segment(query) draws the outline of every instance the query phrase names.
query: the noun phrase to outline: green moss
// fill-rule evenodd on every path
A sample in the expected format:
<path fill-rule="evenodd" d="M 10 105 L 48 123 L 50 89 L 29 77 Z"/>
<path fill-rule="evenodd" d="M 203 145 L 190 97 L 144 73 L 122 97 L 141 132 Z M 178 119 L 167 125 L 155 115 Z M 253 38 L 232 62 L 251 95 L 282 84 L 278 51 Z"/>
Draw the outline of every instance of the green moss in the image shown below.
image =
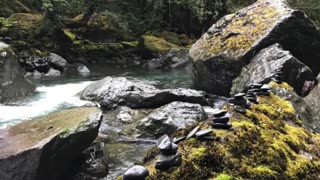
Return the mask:
<path fill-rule="evenodd" d="M 194 138 L 184 141 L 179 144 L 179 150 L 182 155 L 182 165 L 171 169 L 167 171 L 160 171 L 155 169 L 153 163 L 148 167 L 152 173 L 148 179 L 177 179 L 178 177 L 182 179 L 198 179 L 223 178 L 229 176 L 233 179 L 303 179 L 307 177 L 311 177 L 316 180 L 320 175 L 320 153 L 320 135 L 309 132 L 301 126 L 293 108 L 291 104 L 277 96 L 272 94 L 269 96 L 264 96 L 258 97 L 260 104 L 254 104 L 247 111 L 245 115 L 236 113 L 231 106 L 224 107 L 233 114 L 230 121 L 233 125 L 233 130 L 215 130 L 214 133 L 216 137 L 214 141 L 199 141 Z M 210 128 L 209 122 L 205 122 L 198 124 L 203 128 Z M 181 131 L 176 134 L 183 135 L 190 131 Z"/>
<path fill-rule="evenodd" d="M 139 42 L 140 41 L 133 41 L 129 42 L 123 41 L 124 42 L 119 42 L 126 48 L 134 48 L 138 46 Z"/>
<path fill-rule="evenodd" d="M 260 166 L 253 168 L 251 171 L 252 175 L 254 178 L 255 179 L 277 179 L 277 175 L 278 173 L 270 169 L 269 167 L 265 166 Z"/>
<path fill-rule="evenodd" d="M 201 56 L 203 60 L 209 59 L 211 57 L 221 53 L 227 53 L 227 55 L 236 59 L 246 53 L 253 46 L 255 42 L 260 40 L 262 36 L 272 28 L 277 23 L 277 19 L 282 15 L 287 12 L 278 7 L 273 7 L 276 6 L 272 3 L 267 3 L 264 1 L 258 1 L 260 2 L 243 9 L 239 12 L 225 16 L 222 20 L 218 21 L 212 28 L 217 30 L 211 34 L 207 34 L 197 41 L 196 45 L 197 51 L 193 56 Z"/>
<path fill-rule="evenodd" d="M 290 86 L 290 85 L 285 82 L 279 83 L 277 83 L 273 81 L 272 81 L 268 84 L 271 85 L 273 87 L 279 88 L 283 88 L 289 90 L 290 91 L 294 91 L 294 88 Z"/>
<path fill-rule="evenodd" d="M 71 40 L 74 41 L 76 39 L 76 35 L 71 32 L 70 29 L 64 29 L 63 31 L 66 36 Z"/>
<path fill-rule="evenodd" d="M 43 17 L 42 15 L 34 14 L 21 13 L 17 13 L 10 16 L 7 20 L 7 26 L 11 26 L 17 28 L 26 29 L 30 29 L 38 26 L 41 24 Z"/>
<path fill-rule="evenodd" d="M 210 179 L 213 180 L 232 180 L 232 177 L 227 174 L 219 174 L 216 178 Z"/>
<path fill-rule="evenodd" d="M 164 39 L 155 37 L 156 36 L 144 35 L 146 36 L 142 36 L 142 45 L 143 47 L 151 52 L 156 53 L 163 53 L 167 52 L 172 48 L 178 48 L 180 47 L 176 45 L 168 42 L 165 40 Z"/>

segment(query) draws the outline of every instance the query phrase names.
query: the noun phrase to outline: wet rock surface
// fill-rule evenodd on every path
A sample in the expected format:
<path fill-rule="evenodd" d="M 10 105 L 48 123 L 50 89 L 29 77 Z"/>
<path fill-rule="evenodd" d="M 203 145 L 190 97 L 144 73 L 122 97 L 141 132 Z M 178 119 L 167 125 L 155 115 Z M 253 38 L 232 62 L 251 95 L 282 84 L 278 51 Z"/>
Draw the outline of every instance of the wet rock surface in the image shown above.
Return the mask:
<path fill-rule="evenodd" d="M 167 89 L 161 90 L 151 85 L 145 83 L 141 81 L 134 79 L 130 79 L 122 77 L 107 77 L 99 81 L 93 83 L 84 89 L 81 93 L 81 99 L 99 102 L 103 109 L 107 110 L 112 109 L 118 106 L 127 106 L 131 108 L 156 108 L 167 104 L 175 101 L 179 101 L 193 103 L 197 103 L 203 105 L 209 104 L 206 93 L 199 91 L 188 89 Z"/>
<path fill-rule="evenodd" d="M 320 71 L 318 58 L 320 54 L 318 50 L 320 46 L 319 40 L 320 35 L 313 23 L 306 17 L 304 13 L 290 9 L 284 1 L 260 0 L 252 5 L 241 10 L 234 14 L 227 15 L 221 19 L 209 29 L 207 33 L 202 36 L 192 47 L 189 53 L 193 66 L 193 80 L 195 88 L 219 95 L 229 95 L 229 91 L 232 86 L 232 81 L 239 76 L 243 67 L 250 63 L 251 59 L 262 49 L 276 43 L 281 44 L 285 49 L 290 51 L 293 55 L 303 63 L 310 67 L 314 74 Z"/>
<path fill-rule="evenodd" d="M 149 172 L 145 167 L 141 166 L 137 166 L 139 165 L 135 166 L 127 170 L 123 176 L 123 180 L 145 180 L 148 175 L 149 175 Z"/>
<path fill-rule="evenodd" d="M 0 42 L 0 102 L 5 102 L 16 99 L 22 97 L 23 97 L 34 92 L 36 88 L 36 86 L 28 79 L 24 76 L 24 72 L 22 68 L 21 68 L 17 59 L 13 51 L 10 47 L 9 45 Z"/>
<path fill-rule="evenodd" d="M 310 68 L 302 63 L 292 55 L 289 51 L 285 51 L 279 44 L 274 44 L 260 51 L 251 61 L 248 65 L 243 68 L 241 74 L 233 81 L 233 85 L 231 94 L 242 91 L 243 89 L 247 89 L 251 84 L 258 83 L 266 83 L 270 82 L 274 78 L 279 78 L 281 75 L 281 81 L 287 82 L 291 86 L 295 89 L 295 90 L 300 96 L 302 93 L 302 89 L 305 81 L 314 81 L 315 79 L 313 73 Z M 279 79 L 274 79 L 274 80 L 279 82 Z"/>
<path fill-rule="evenodd" d="M 101 120 L 101 114 L 100 110 L 94 107 L 90 108 L 79 108 L 66 110 L 48 115 L 40 118 L 24 122 L 6 129 L 0 132 L 0 179 L 12 180 L 39 179 L 58 179 L 68 174 L 68 171 L 72 166 L 73 161 L 80 157 L 82 152 L 87 149 L 97 136 Z"/>
<path fill-rule="evenodd" d="M 152 137 L 158 137 L 164 134 L 171 134 L 177 130 L 182 129 L 189 125 L 206 119 L 207 116 L 202 107 L 198 104 L 194 104 L 179 102 L 174 102 L 155 110 L 150 114 L 139 122 L 136 128 L 141 132 L 140 136 L 145 137 L 147 136 Z"/>

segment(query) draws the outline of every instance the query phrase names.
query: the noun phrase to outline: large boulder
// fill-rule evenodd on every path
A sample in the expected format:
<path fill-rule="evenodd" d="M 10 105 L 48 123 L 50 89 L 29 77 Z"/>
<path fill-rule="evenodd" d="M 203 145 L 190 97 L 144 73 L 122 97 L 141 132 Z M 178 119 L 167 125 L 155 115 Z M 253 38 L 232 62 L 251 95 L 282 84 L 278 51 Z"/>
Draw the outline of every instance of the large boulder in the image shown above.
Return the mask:
<path fill-rule="evenodd" d="M 278 84 L 274 82 L 270 82 L 270 83 L 272 87 L 272 92 L 276 95 L 284 99 L 289 102 L 290 102 L 294 109 L 297 116 L 301 121 L 303 123 L 304 127 L 310 131 L 316 132 L 319 133 L 320 131 L 320 115 L 318 111 L 318 106 L 314 106 L 316 105 L 311 102 L 308 102 L 307 98 L 305 98 L 305 99 L 301 97 L 295 92 L 293 88 L 286 83 Z"/>
<path fill-rule="evenodd" d="M 101 113 L 99 109 L 94 107 L 82 107 L 84 108 L 69 109 L 32 120 L 24 122 L 8 128 L 0 132 L 0 179 L 7 180 L 16 180 L 35 179 L 39 180 L 46 179 L 50 180 L 61 179 L 64 173 L 68 173 L 68 169 L 72 167 L 73 163 L 90 144 L 94 141 L 97 136 L 101 120 Z"/>
<path fill-rule="evenodd" d="M 193 66 L 193 75 L 194 85 L 196 88 L 220 95 L 228 95 L 232 86 L 232 82 L 240 73 L 242 68 L 249 63 L 252 58 L 262 49 L 276 43 L 281 44 L 285 49 L 290 51 L 295 57 L 312 69 L 313 73 L 318 73 L 320 70 L 320 50 L 320 35 L 315 25 L 308 19 L 304 13 L 290 9 L 283 0 L 259 0 L 254 4 L 235 13 L 226 16 L 221 19 L 208 30 L 192 47 L 189 53 Z"/>
<path fill-rule="evenodd" d="M 231 94 L 235 94 L 247 88 L 251 85 L 255 83 L 268 83 L 276 73 L 277 70 L 279 70 L 283 73 L 282 80 L 286 82 L 295 89 L 295 90 L 300 96 L 302 93 L 303 87 L 306 81 L 315 81 L 315 77 L 309 67 L 308 67 L 302 63 L 297 59 L 288 51 L 283 50 L 280 44 L 274 44 L 262 50 L 252 59 L 250 64 L 249 64 L 243 68 L 241 74 L 233 81 L 233 85 L 232 89 Z"/>
<path fill-rule="evenodd" d="M 193 103 L 197 103 L 203 105 L 209 105 L 208 97 L 204 92 L 188 89 L 167 89 L 161 90 L 142 81 L 134 79 L 130 79 L 123 77 L 107 77 L 99 81 L 93 83 L 84 89 L 81 93 L 81 99 L 99 102 L 103 109 L 107 110 L 112 109 L 118 106 L 127 106 L 131 108 L 156 108 L 167 104 L 171 102 L 178 101 Z"/>
<path fill-rule="evenodd" d="M 158 138 L 164 134 L 169 134 L 171 135 L 179 129 L 183 129 L 187 127 L 187 126 L 206 119 L 207 116 L 203 108 L 199 104 L 195 104 L 179 102 L 174 102 L 154 110 L 153 112 L 143 119 L 138 123 L 137 128 L 140 132 L 139 136 L 144 137 L 151 137 Z"/>
<path fill-rule="evenodd" d="M 318 84 L 310 93 L 308 96 L 304 98 L 307 103 L 312 110 L 313 116 L 315 118 L 314 123 L 317 123 L 317 132 L 320 132 L 320 99 L 320 84 Z M 320 73 L 317 78 L 320 83 Z"/>
<path fill-rule="evenodd" d="M 49 57 L 49 61 L 52 67 L 61 71 L 64 71 L 67 65 L 67 61 L 65 59 L 58 55 L 54 53 L 50 53 Z"/>
<path fill-rule="evenodd" d="M 17 98 L 22 97 L 34 92 L 36 87 L 31 81 L 26 78 L 25 78 L 23 69 L 20 66 L 14 53 L 10 47 L 6 44 L 0 42 L 0 102 L 4 102 L 12 100 Z"/>

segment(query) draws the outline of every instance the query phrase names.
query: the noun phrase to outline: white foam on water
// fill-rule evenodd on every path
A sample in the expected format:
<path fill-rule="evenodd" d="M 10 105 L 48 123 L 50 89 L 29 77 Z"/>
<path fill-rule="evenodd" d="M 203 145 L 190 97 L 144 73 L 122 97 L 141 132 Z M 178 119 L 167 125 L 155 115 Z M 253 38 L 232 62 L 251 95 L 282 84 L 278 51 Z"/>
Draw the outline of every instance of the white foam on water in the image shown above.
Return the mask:
<path fill-rule="evenodd" d="M 86 82 L 74 83 L 50 86 L 42 86 L 37 88 L 37 94 L 33 96 L 27 98 L 21 101 L 14 103 L 14 105 L 0 105 L 0 129 L 3 129 L 7 127 L 18 123 L 23 121 L 32 119 L 36 117 L 43 116 L 55 111 L 72 107 L 77 107 L 85 105 L 90 102 L 81 100 L 77 94 L 81 91 L 92 82 L 86 80 Z"/>

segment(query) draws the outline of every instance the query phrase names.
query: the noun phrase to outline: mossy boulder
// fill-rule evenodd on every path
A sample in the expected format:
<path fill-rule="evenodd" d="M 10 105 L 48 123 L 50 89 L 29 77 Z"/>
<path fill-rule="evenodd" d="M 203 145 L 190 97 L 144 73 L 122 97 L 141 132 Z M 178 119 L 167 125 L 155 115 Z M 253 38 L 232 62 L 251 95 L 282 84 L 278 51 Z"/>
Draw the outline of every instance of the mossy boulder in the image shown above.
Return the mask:
<path fill-rule="evenodd" d="M 169 52 L 171 48 L 179 48 L 179 46 L 166 41 L 165 39 L 156 37 L 151 35 L 145 35 L 141 37 L 139 45 L 143 54 L 144 58 L 145 56 L 146 58 L 155 56 L 159 54 L 163 54 Z"/>
<path fill-rule="evenodd" d="M 36 87 L 33 83 L 24 76 L 24 70 L 21 68 L 19 63 L 15 54 L 9 45 L 0 42 L 0 102 L 5 102 L 26 96 L 34 92 Z"/>
<path fill-rule="evenodd" d="M 82 108 L 70 109 L 55 113 L 18 124 L 8 128 L 0 132 L 0 166 L 1 170 L 0 175 L 0 179 L 13 180 L 38 179 L 59 179 L 67 176 L 63 176 L 64 173 L 68 173 L 68 169 L 72 168 L 72 162 L 80 156 L 82 151 L 89 147 L 97 136 L 101 120 L 101 111 L 95 107 L 84 107 Z"/>
<path fill-rule="evenodd" d="M 155 169 L 155 162 L 153 157 L 157 156 L 158 152 L 150 151 L 149 158 L 145 158 L 145 162 L 151 159 L 146 165 L 151 173 L 148 179 L 153 180 L 180 179 L 192 180 L 193 179 L 294 179 L 317 179 L 320 174 L 319 135 L 309 132 L 302 126 L 300 121 L 297 117 L 293 106 L 287 101 L 273 94 L 269 96 L 258 96 L 259 104 L 254 104 L 247 110 L 245 114 L 240 114 L 234 111 L 233 107 L 228 105 L 223 108 L 231 113 L 231 122 L 234 127 L 230 130 L 214 130 L 212 134 L 215 138 L 211 140 L 202 141 L 194 138 L 179 143 L 179 151 L 182 155 L 182 164 L 178 167 L 172 168 L 166 171 L 162 171 Z M 187 135 L 193 127 L 198 125 L 203 129 L 211 128 L 209 122 L 201 122 L 190 127 L 185 130 L 178 131 L 175 136 L 179 137 L 183 135 Z"/>
<path fill-rule="evenodd" d="M 289 8 L 283 0 L 259 0 L 254 4 L 235 13 L 226 16 L 221 19 L 208 30 L 192 47 L 189 53 L 193 66 L 193 73 L 194 85 L 196 88 L 220 95 L 228 95 L 232 86 L 232 80 L 236 78 L 240 73 L 242 68 L 249 63 L 254 56 L 262 49 L 267 47 L 273 44 L 278 43 L 288 50 L 298 59 L 303 63 L 310 67 L 314 74 L 320 72 L 320 62 L 319 60 L 320 54 L 318 50 L 320 47 L 320 35 L 315 25 L 306 16 L 303 12 L 293 10 Z"/>

